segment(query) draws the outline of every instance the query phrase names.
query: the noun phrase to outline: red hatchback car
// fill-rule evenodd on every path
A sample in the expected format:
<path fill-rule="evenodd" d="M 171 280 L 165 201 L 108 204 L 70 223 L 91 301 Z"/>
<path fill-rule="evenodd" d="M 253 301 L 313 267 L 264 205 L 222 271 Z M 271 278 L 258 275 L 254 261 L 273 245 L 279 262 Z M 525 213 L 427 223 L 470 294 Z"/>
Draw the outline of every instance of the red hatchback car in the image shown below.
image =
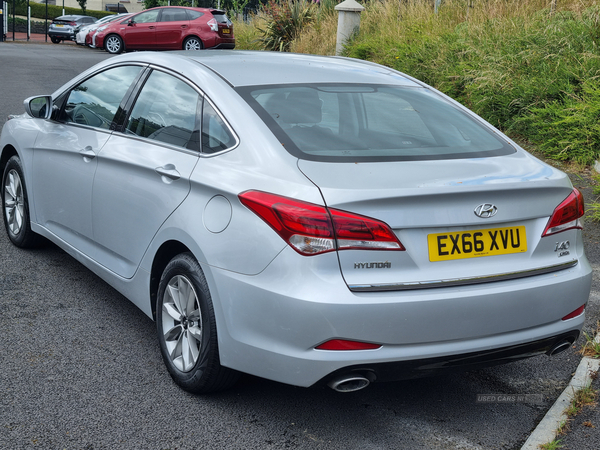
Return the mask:
<path fill-rule="evenodd" d="M 235 45 L 232 22 L 227 18 L 225 11 L 203 8 L 179 7 L 160 7 L 149 9 L 120 21 L 108 24 L 98 29 L 95 39 L 95 47 L 104 49 L 111 54 L 120 53 L 125 50 L 174 50 L 178 49 L 197 50 L 208 48 L 233 49 Z"/>

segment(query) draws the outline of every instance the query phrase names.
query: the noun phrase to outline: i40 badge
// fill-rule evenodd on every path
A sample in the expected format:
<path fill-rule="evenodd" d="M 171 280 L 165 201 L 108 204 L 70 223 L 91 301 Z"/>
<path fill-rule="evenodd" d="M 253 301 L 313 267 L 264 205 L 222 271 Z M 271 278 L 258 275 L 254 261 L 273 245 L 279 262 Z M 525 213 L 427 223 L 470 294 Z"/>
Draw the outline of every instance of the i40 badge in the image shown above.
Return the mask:
<path fill-rule="evenodd" d="M 565 256 L 570 254 L 569 250 L 568 250 L 570 246 L 570 242 L 568 241 L 565 241 L 558 243 L 557 241 L 554 252 L 558 252 L 558 257 L 560 257 Z"/>

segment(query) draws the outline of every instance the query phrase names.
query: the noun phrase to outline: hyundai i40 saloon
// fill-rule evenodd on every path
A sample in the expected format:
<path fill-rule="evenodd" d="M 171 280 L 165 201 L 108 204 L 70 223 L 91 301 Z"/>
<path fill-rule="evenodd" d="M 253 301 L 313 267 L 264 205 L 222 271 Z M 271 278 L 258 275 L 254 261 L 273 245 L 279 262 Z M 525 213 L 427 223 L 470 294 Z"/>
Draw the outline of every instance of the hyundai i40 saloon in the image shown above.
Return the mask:
<path fill-rule="evenodd" d="M 110 58 L 73 79 L 52 94 L 25 99 L 25 114 L 8 119 L 0 137 L 3 220 L 9 239 L 18 247 L 32 247 L 45 236 L 118 290 L 156 322 L 158 341 L 166 367 L 176 383 L 189 392 L 205 393 L 231 387 L 241 372 L 301 387 L 328 385 L 339 392 L 355 391 L 373 383 L 471 369 L 564 350 L 576 340 L 583 325 L 592 272 L 583 251 L 582 232 L 583 199 L 564 173 L 538 160 L 473 113 L 426 84 L 391 69 L 362 60 L 265 52 L 137 53 Z"/>

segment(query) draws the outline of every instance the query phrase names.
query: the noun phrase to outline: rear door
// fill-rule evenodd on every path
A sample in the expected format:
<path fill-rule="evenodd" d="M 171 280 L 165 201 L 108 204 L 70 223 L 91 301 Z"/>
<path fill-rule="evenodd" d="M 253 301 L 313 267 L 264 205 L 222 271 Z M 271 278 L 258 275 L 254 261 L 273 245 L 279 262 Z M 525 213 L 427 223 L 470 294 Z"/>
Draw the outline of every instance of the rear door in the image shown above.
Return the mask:
<path fill-rule="evenodd" d="M 198 160 L 200 147 L 199 138 L 201 96 L 192 86 L 175 75 L 155 70 L 150 75 L 143 86 L 132 108 L 123 132 L 115 132 L 98 156 L 98 167 L 93 187 L 92 202 L 92 214 L 94 239 L 97 247 L 96 261 L 123 277 L 132 277 L 150 242 L 162 224 L 187 196 L 190 190 L 190 175 Z"/>
<path fill-rule="evenodd" d="M 186 10 L 183 8 L 165 8 L 161 10 L 160 20 L 156 25 L 156 44 L 158 49 L 182 49 L 183 40 L 189 28 L 189 19 Z"/>

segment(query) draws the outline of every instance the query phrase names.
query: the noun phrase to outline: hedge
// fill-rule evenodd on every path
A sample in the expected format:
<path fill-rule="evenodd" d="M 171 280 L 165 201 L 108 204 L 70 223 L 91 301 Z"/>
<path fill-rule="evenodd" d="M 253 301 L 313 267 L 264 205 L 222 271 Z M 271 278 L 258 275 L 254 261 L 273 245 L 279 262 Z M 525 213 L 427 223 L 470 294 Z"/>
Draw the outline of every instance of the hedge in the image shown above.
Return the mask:
<path fill-rule="evenodd" d="M 30 3 L 31 13 L 32 18 L 46 19 L 46 4 L 34 3 Z M 48 5 L 48 19 L 51 20 L 62 15 L 62 6 L 52 5 Z M 107 15 L 115 14 L 115 12 L 88 10 L 86 9 L 85 15 L 95 17 L 99 19 Z M 27 4 L 23 3 L 15 6 L 16 15 L 27 16 Z M 79 8 L 65 7 L 65 15 L 82 15 L 82 10 Z M 12 11 L 8 13 L 12 16 Z M 9 5 L 9 7 L 13 5 Z"/>

